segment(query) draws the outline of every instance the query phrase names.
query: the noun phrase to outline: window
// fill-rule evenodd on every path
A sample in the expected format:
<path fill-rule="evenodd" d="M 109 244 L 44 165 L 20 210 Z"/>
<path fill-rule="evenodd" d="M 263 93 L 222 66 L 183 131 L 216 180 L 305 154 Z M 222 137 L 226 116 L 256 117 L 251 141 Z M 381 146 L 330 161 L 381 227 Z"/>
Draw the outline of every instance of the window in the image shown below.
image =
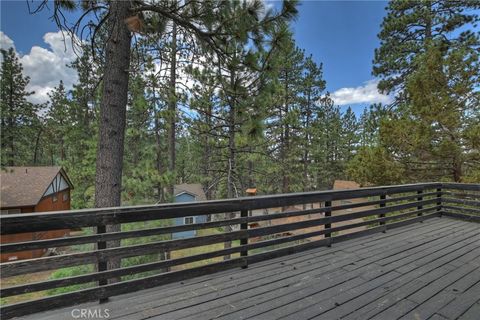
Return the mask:
<path fill-rule="evenodd" d="M 185 217 L 184 220 L 184 224 L 186 225 L 195 223 L 194 222 L 194 217 Z"/>
<path fill-rule="evenodd" d="M 63 191 L 63 200 L 64 202 L 68 200 L 69 198 L 69 194 L 66 190 L 64 193 Z"/>
<path fill-rule="evenodd" d="M 57 202 L 58 200 L 58 195 L 56 194 L 54 194 L 52 198 L 53 200 L 53 202 Z"/>

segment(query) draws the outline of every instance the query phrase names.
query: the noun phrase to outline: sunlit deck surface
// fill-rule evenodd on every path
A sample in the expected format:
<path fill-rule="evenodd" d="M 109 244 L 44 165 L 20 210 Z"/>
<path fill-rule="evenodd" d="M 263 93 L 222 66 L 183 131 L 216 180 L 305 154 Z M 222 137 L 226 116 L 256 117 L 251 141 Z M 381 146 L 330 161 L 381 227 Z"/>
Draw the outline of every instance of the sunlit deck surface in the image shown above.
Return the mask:
<path fill-rule="evenodd" d="M 96 302 L 30 315 L 24 319 L 73 319 L 72 310 L 84 308 L 109 310 L 109 319 L 297 319 L 480 319 L 480 224 L 442 217 L 418 223 L 336 244 L 330 248 L 322 247 L 287 256 L 250 265 L 247 269 L 236 269 L 212 274 L 176 283 L 111 298 L 109 302 L 100 305 Z"/>

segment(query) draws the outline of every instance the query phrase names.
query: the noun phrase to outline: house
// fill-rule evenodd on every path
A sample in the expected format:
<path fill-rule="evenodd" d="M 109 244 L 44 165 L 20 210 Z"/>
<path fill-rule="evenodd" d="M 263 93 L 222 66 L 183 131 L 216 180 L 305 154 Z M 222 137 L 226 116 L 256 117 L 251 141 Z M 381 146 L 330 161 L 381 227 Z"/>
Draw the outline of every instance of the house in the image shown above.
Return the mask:
<path fill-rule="evenodd" d="M 180 184 L 174 186 L 174 202 L 182 202 L 203 201 L 207 200 L 201 184 Z M 203 223 L 207 221 L 206 216 L 204 215 L 197 216 L 191 216 L 175 218 L 174 223 L 176 226 L 197 223 Z M 178 232 L 171 235 L 173 239 L 192 237 L 196 236 L 196 230 L 187 230 L 189 231 Z"/>
<path fill-rule="evenodd" d="M 354 181 L 342 180 L 334 180 L 333 190 L 338 190 L 359 189 L 360 185 Z M 361 207 L 353 208 L 341 210 L 337 210 L 332 213 L 334 216 L 353 213 L 372 209 L 376 208 L 373 206 L 365 206 Z M 365 198 L 353 198 L 353 199 L 334 201 L 332 202 L 332 206 L 336 206 L 352 204 L 357 203 L 367 202 L 369 200 Z M 363 218 L 358 218 L 356 219 L 351 219 L 347 221 L 333 223 L 331 227 L 338 227 L 343 226 L 349 224 L 359 223 L 364 221 Z M 346 234 L 359 231 L 366 229 L 366 226 L 359 227 L 345 230 L 339 232 L 338 234 Z"/>
<path fill-rule="evenodd" d="M 0 209 L 2 215 L 65 210 L 70 210 L 70 191 L 73 187 L 72 183 L 63 169 L 58 166 L 52 166 L 50 167 L 6 167 L 0 170 L 0 183 L 1 187 L 0 198 Z M 44 232 L 23 233 L 0 236 L 0 243 L 12 243 L 62 237 L 69 235 L 69 229 Z M 36 258 L 43 255 L 48 251 L 46 249 L 1 254 L 1 262 L 24 259 Z"/>

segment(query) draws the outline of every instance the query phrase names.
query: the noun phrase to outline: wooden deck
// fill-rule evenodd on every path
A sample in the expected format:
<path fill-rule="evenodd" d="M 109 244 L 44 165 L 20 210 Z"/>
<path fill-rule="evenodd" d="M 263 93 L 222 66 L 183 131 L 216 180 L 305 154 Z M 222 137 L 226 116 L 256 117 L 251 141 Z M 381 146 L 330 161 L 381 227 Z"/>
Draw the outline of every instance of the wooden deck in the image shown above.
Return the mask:
<path fill-rule="evenodd" d="M 443 217 L 431 219 L 427 222 L 413 224 L 383 233 L 379 233 L 335 244 L 331 248 L 322 247 L 250 265 L 247 269 L 235 269 L 186 280 L 182 282 L 114 297 L 106 304 L 91 303 L 35 314 L 21 318 L 38 320 L 73 319 L 85 308 L 104 313 L 108 308 L 109 319 L 133 320 L 138 319 L 318 319 L 429 319 L 437 320 L 452 319 L 480 319 L 480 225 L 476 223 Z"/>

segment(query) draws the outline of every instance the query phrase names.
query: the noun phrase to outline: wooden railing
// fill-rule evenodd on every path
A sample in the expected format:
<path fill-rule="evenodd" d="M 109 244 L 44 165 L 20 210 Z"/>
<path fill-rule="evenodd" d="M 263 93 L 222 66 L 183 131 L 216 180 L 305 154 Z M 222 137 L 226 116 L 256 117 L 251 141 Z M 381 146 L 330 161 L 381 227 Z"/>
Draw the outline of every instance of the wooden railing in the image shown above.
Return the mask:
<path fill-rule="evenodd" d="M 480 184 L 468 184 L 442 183 L 442 213 L 447 216 L 465 219 L 476 222 L 480 222 Z"/>
<path fill-rule="evenodd" d="M 8 286 L 2 285 L 0 295 L 4 300 L 16 296 L 22 298 L 31 293 L 42 293 L 42 297 L 3 305 L 1 315 L 4 319 L 94 300 L 106 301 L 109 297 L 178 281 L 197 276 L 237 267 L 246 267 L 252 263 L 320 246 L 327 246 L 350 239 L 391 229 L 443 215 L 475 221 L 480 221 L 480 184 L 422 183 L 407 185 L 275 195 L 200 202 L 56 212 L 7 215 L 1 216 L 1 235 L 9 234 L 75 228 L 98 231 L 90 234 L 1 245 L 1 253 L 7 253 L 45 248 L 64 248 L 65 254 L 34 259 L 9 262 L 0 264 L 2 282 L 7 278 L 49 272 L 62 268 L 86 265 L 94 266 L 89 273 L 26 283 L 26 276 L 17 284 Z M 162 235 L 170 239 L 171 234 L 191 230 L 204 231 L 203 235 L 180 239 L 155 240 L 144 243 L 105 248 L 105 243 L 114 240 L 137 239 Z M 170 259 L 140 263 L 109 270 L 104 269 L 109 259 L 121 259 L 170 252 Z M 146 221 L 164 221 L 163 225 L 150 228 L 141 228 L 125 231 L 105 233 L 105 225 L 120 224 L 125 226 Z M 207 215 L 208 222 L 185 225 L 171 225 L 172 218 Z M 49 290 L 87 283 L 89 288 L 48 296 Z M 204 249 L 178 256 L 173 253 L 195 248 Z M 225 213 L 235 213 L 235 218 L 224 220 Z M 91 247 L 79 251 L 71 249 L 87 244 Z M 120 277 L 133 275 L 139 278 L 125 280 Z M 230 226 L 227 233 L 218 230 Z M 232 246 L 223 246 L 227 242 Z M 252 228 L 254 222 L 258 227 Z"/>

